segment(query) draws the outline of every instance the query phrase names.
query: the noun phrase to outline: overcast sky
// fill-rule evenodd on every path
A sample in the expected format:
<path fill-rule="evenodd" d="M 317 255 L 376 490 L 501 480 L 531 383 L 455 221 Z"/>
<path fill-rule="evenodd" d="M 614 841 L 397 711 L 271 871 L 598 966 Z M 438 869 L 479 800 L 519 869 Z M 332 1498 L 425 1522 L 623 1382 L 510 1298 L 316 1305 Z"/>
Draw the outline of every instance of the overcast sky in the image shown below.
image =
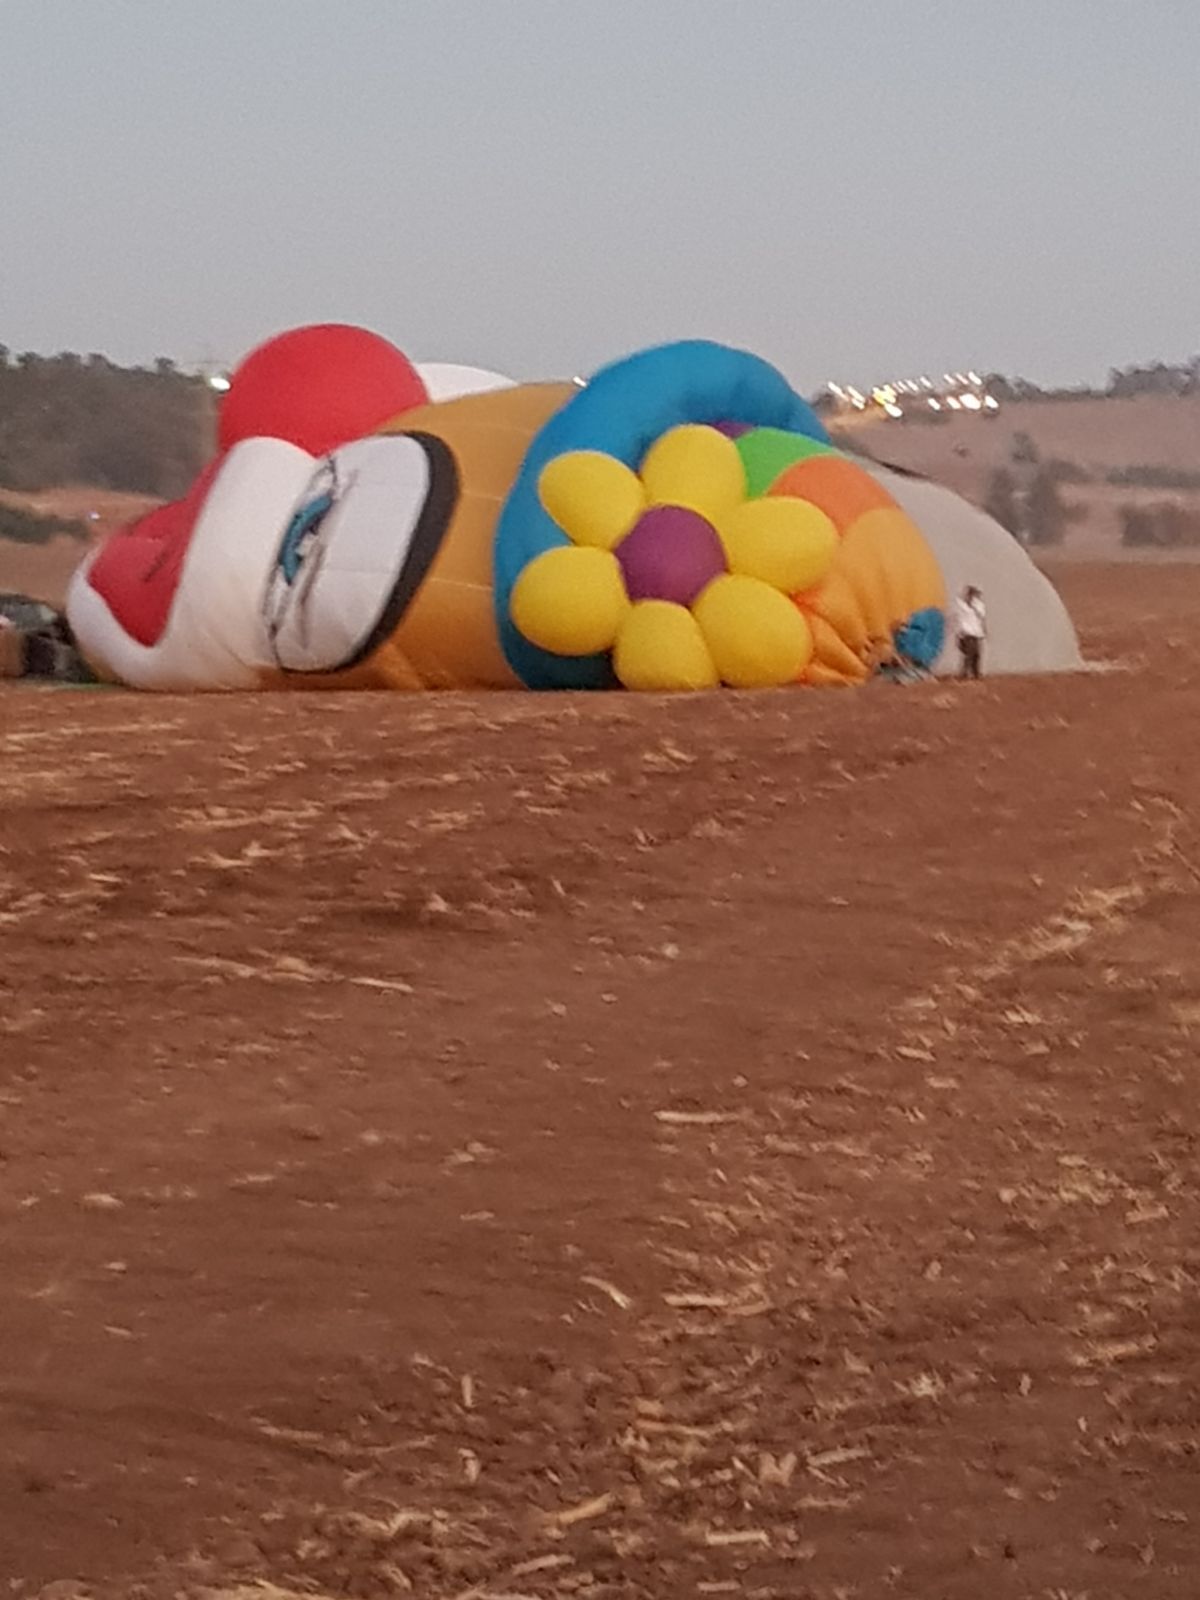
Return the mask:
<path fill-rule="evenodd" d="M 273 330 L 307 320 L 356 320 L 384 332 L 417 358 L 466 361 L 523 376 L 567 376 L 644 344 L 692 334 L 740 343 L 770 357 L 804 388 L 975 365 L 1055 381 L 1101 378 L 1109 365 L 1200 349 L 1200 0 L 337 0 L 0 0 L 0 341 L 14 348 L 100 350 L 119 360 L 233 358 Z"/>

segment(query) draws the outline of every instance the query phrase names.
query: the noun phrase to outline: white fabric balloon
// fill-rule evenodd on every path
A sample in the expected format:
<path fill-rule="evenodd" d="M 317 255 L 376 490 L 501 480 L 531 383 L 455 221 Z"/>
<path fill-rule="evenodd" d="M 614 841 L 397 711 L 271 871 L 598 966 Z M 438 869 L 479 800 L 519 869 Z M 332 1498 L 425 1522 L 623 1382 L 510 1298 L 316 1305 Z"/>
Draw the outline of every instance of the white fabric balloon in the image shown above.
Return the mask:
<path fill-rule="evenodd" d="M 283 533 L 318 464 L 310 454 L 280 439 L 260 438 L 241 442 L 226 457 L 205 498 L 189 540 L 179 583 L 164 632 L 153 645 L 142 645 L 126 631 L 87 579 L 96 554 L 85 560 L 72 579 L 66 602 L 67 617 L 85 656 L 105 674 L 137 688 L 182 692 L 210 689 L 236 690 L 257 688 L 262 674 L 274 666 L 259 603 Z"/>
<path fill-rule="evenodd" d="M 1077 635 L 1062 599 L 1017 540 L 991 517 L 949 489 L 919 477 L 893 472 L 869 459 L 860 461 L 917 524 L 940 564 L 947 588 L 950 611 L 945 649 L 936 669 L 941 676 L 955 673 L 959 664 L 954 632 L 954 602 L 968 584 L 981 589 L 989 618 L 984 670 L 989 674 L 1070 672 L 1082 669 L 1083 663 Z"/>
<path fill-rule="evenodd" d="M 424 382 L 431 401 L 438 402 L 456 399 L 468 395 L 492 392 L 516 386 L 514 380 L 485 369 L 450 363 L 429 362 L 415 364 L 418 373 Z"/>

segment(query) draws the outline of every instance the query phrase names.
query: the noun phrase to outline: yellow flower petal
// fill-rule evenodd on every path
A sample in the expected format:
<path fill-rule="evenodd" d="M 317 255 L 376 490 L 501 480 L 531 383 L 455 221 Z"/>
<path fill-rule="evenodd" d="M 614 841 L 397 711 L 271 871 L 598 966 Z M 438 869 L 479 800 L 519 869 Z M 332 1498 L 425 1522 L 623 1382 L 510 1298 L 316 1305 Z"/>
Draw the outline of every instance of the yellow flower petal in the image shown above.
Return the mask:
<path fill-rule="evenodd" d="M 631 469 L 610 455 L 596 451 L 575 451 L 553 458 L 539 475 L 538 492 L 544 509 L 575 544 L 610 550 L 630 530 L 646 506 L 642 483 Z"/>
<path fill-rule="evenodd" d="M 611 649 L 629 605 L 619 564 L 613 554 L 596 548 L 563 546 L 542 553 L 526 566 L 515 583 L 510 600 L 510 617 L 522 635 L 532 643 L 554 654 L 579 657 Z"/>
<path fill-rule="evenodd" d="M 838 549 L 838 536 L 832 520 L 816 506 L 798 499 L 769 497 L 743 502 L 724 517 L 718 528 L 732 572 L 761 579 L 790 596 L 812 587 L 828 574 Z"/>
<path fill-rule="evenodd" d="M 624 688 L 646 692 L 678 692 L 717 688 L 720 681 L 700 628 L 692 614 L 681 605 L 659 600 L 636 602 L 621 623 L 614 654 L 614 669 Z"/>
<path fill-rule="evenodd" d="M 641 475 L 649 505 L 677 504 L 698 512 L 715 523 L 744 499 L 746 490 L 745 469 L 734 441 L 707 425 L 686 424 L 670 430 L 656 441 L 642 462 Z"/>
<path fill-rule="evenodd" d="M 736 688 L 758 688 L 780 686 L 798 681 L 812 657 L 813 643 L 808 623 L 796 605 L 781 592 L 759 579 L 737 573 L 716 578 L 695 601 L 693 611 L 722 682 Z"/>

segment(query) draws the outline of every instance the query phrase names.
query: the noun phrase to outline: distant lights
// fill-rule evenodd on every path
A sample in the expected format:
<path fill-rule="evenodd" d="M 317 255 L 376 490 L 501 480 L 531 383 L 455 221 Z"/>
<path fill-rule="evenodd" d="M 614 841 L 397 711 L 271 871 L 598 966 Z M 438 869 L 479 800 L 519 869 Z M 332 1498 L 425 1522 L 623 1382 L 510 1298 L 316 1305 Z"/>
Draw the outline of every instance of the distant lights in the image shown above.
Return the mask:
<path fill-rule="evenodd" d="M 215 374 L 209 376 L 207 380 L 208 386 L 214 391 L 220 393 L 224 393 L 228 392 L 231 386 L 231 382 L 228 376 L 221 374 Z"/>
<path fill-rule="evenodd" d="M 1000 409 L 999 401 L 986 393 L 985 381 L 976 369 L 966 371 L 946 372 L 940 383 L 927 373 L 915 378 L 899 378 L 877 384 L 865 392 L 853 386 L 830 381 L 825 389 L 841 407 L 874 416 L 881 413 L 891 419 L 904 418 L 906 397 L 912 396 L 923 402 L 922 413 L 930 412 L 938 414 L 948 411 L 977 415 L 994 413 Z"/>

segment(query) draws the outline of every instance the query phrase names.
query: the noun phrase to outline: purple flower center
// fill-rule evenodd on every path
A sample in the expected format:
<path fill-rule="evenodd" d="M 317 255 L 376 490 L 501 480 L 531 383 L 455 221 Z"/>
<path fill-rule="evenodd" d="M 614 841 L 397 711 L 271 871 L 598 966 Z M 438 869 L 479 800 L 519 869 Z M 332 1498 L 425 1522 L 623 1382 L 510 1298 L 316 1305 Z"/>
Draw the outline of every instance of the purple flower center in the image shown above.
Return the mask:
<path fill-rule="evenodd" d="M 615 548 L 623 572 L 627 591 L 632 600 L 657 599 L 689 606 L 712 580 L 726 571 L 725 553 L 718 535 L 706 518 L 691 509 L 670 505 L 650 507 Z"/>

